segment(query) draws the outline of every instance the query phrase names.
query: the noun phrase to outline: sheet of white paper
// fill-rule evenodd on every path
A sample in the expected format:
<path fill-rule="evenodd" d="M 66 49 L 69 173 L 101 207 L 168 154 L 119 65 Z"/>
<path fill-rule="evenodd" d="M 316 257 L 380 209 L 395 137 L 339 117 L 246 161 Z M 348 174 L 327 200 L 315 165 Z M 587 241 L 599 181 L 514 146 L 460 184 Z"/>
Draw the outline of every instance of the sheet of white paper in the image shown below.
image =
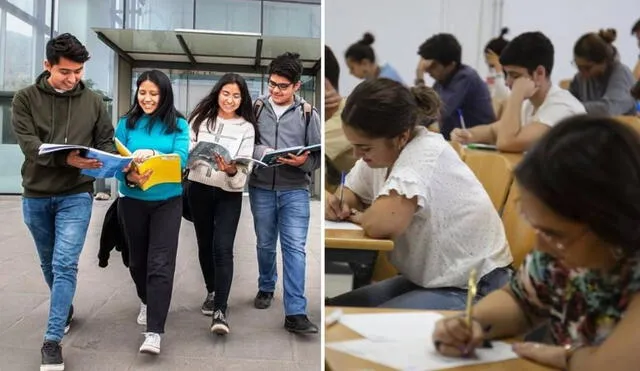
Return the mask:
<path fill-rule="evenodd" d="M 433 332 L 437 321 L 442 318 L 441 314 L 433 312 L 403 312 L 399 313 L 383 313 L 353 314 L 341 316 L 340 323 L 346 326 L 368 339 L 374 341 L 405 341 L 409 340 L 422 341 L 430 341 Z"/>
<path fill-rule="evenodd" d="M 377 342 L 366 339 L 328 343 L 327 348 L 342 352 L 392 368 L 400 370 L 424 371 L 439 370 L 470 365 L 497 362 L 517 358 L 510 345 L 503 342 L 492 342 L 493 348 L 487 349 L 476 349 L 476 358 L 452 358 L 443 356 L 436 352 L 431 341 L 414 341 L 416 340 L 388 342 Z"/>
<path fill-rule="evenodd" d="M 337 222 L 326 220 L 325 221 L 325 229 L 350 230 L 362 230 L 362 229 L 359 225 L 349 222 Z"/>

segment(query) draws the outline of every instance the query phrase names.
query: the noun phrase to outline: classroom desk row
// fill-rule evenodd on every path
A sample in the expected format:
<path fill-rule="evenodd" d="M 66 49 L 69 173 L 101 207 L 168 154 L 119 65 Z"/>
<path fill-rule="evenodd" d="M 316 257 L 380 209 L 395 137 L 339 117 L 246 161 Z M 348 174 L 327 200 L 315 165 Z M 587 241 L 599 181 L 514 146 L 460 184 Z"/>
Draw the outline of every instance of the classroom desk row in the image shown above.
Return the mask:
<path fill-rule="evenodd" d="M 325 364 L 327 371 L 358 370 L 372 370 L 381 371 L 394 370 L 385 366 L 344 353 L 326 347 L 326 345 L 332 342 L 360 339 L 363 337 L 342 324 L 338 323 L 328 328 L 325 327 Z M 447 369 L 451 371 L 550 371 L 551 369 L 523 359 L 513 359 L 508 361 L 453 368 Z M 347 308 L 325 307 L 325 315 L 330 314 L 332 310 L 340 309 L 346 314 L 369 313 L 398 312 L 407 312 L 407 310 L 386 309 L 372 308 Z M 446 314 L 449 312 L 443 311 L 439 313 Z M 512 342 L 516 339 L 511 339 L 507 342 Z"/>

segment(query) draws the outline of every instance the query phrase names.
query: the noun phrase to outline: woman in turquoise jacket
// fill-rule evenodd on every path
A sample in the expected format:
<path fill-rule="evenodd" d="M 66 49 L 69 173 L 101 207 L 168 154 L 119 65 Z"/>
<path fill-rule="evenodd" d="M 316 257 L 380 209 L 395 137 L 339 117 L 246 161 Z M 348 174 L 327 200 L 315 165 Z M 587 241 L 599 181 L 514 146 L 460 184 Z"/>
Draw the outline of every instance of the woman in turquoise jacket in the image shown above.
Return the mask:
<path fill-rule="evenodd" d="M 141 301 L 137 324 L 146 326 L 145 339 L 139 351 L 145 353 L 160 354 L 160 334 L 164 334 L 164 327 L 171 299 L 182 211 L 182 183 L 161 183 L 144 190 L 140 187 L 152 176 L 151 170 L 140 174 L 135 170 L 135 166 L 130 166 L 128 172 L 120 175 L 120 192 L 123 196 L 119 201 L 118 212 L 130 249 L 130 272 L 136 286 L 137 293 Z M 156 70 L 142 72 L 137 81 L 137 88 L 133 105 L 130 109 L 119 121 L 116 130 L 116 138 L 133 153 L 134 163 L 139 163 L 154 155 L 163 154 L 176 154 L 180 157 L 181 169 L 185 169 L 189 144 L 189 130 L 187 120 L 174 108 L 174 99 L 170 79 L 163 73 Z"/>

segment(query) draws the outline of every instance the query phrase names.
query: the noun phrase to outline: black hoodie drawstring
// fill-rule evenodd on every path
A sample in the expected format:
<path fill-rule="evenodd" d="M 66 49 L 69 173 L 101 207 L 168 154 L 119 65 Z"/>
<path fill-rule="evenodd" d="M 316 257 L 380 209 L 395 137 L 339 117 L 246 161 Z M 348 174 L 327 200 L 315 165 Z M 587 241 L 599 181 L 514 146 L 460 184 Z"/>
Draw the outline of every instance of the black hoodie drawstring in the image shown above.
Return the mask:
<path fill-rule="evenodd" d="M 70 122 L 71 103 L 71 97 L 68 97 L 67 102 L 68 102 L 67 119 L 65 131 L 65 135 L 64 144 L 67 144 L 68 142 L 68 133 Z"/>
<path fill-rule="evenodd" d="M 51 143 L 53 139 L 55 131 L 55 96 L 54 96 L 51 102 L 51 129 L 49 138 L 48 142 Z"/>

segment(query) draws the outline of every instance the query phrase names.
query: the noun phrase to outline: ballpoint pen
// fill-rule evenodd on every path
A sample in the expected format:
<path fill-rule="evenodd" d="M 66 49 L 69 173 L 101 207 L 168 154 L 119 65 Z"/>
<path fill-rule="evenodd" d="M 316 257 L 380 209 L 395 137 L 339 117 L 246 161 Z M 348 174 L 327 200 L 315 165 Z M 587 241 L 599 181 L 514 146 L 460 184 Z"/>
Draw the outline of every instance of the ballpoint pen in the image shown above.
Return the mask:
<path fill-rule="evenodd" d="M 461 109 L 457 109 L 458 114 L 462 130 L 466 130 L 466 126 L 462 112 L 462 110 Z"/>
<path fill-rule="evenodd" d="M 473 301 L 476 295 L 477 291 L 477 286 L 476 279 L 477 273 L 475 268 L 472 269 L 469 275 L 468 284 L 468 291 L 467 296 L 466 309 L 465 322 L 468 328 L 471 329 L 473 317 L 472 316 Z"/>
<path fill-rule="evenodd" d="M 340 201 L 340 206 L 342 209 L 343 201 L 344 190 L 345 178 L 345 173 L 344 170 L 341 174 L 341 179 L 340 192 L 340 196 L 339 203 Z"/>

